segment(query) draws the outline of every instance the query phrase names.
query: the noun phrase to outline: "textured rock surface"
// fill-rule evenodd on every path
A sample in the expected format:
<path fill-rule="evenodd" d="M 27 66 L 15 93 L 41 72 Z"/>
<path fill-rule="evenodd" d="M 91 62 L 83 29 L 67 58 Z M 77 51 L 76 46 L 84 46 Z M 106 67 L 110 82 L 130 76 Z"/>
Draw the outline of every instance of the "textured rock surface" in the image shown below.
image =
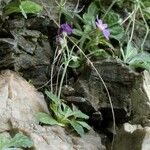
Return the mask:
<path fill-rule="evenodd" d="M 37 122 L 35 118 L 35 114 L 40 111 L 47 112 L 48 114 L 48 109 L 44 100 L 44 99 L 43 95 L 37 92 L 36 91 L 31 85 L 22 78 L 20 77 L 8 70 L 8 71 L 3 72 L 0 76 L 0 100 L 1 104 L 0 109 L 0 132 L 7 131 L 5 130 L 10 130 L 13 126 L 13 128 L 18 127 L 23 127 L 26 125 L 31 126 L 31 128 L 34 123 L 38 123 Z"/>
<path fill-rule="evenodd" d="M 150 126 L 149 120 L 150 118 L 150 73 L 146 71 L 145 71 L 143 75 L 143 76 L 142 80 L 137 80 L 135 85 L 133 86 L 135 86 L 132 91 L 131 97 L 133 110 L 133 122 L 138 124 L 139 123 L 143 125 L 144 126 L 148 126 L 146 125 Z"/>
<path fill-rule="evenodd" d="M 120 124 L 121 123 L 125 122 L 130 119 L 131 121 L 132 119 L 137 123 L 141 123 L 143 117 L 144 120 L 150 118 L 150 113 L 149 99 L 147 93 L 148 89 L 147 86 L 144 90 L 144 86 L 143 75 L 135 72 L 128 67 L 114 60 L 101 60 L 93 63 L 93 64 L 101 76 L 105 83 L 110 94 L 111 99 L 112 101 L 116 119 L 116 122 Z M 108 101 L 108 96 L 100 78 L 99 77 L 93 67 L 87 66 L 77 81 L 74 86 L 74 90 L 76 91 L 76 94 L 73 93 L 73 96 L 68 96 L 66 99 L 75 103 L 79 105 L 79 106 L 83 111 L 87 113 L 90 111 L 90 113 L 99 111 L 102 115 L 103 120 L 110 122 L 112 121 L 112 114 L 109 99 Z M 74 96 L 77 95 L 79 96 Z M 88 107 L 83 107 L 86 106 Z"/>
<path fill-rule="evenodd" d="M 37 30 L 31 30 L 26 28 L 25 23 L 25 19 L 21 17 L 17 17 L 15 18 L 10 20 L 10 19 L 4 21 L 0 31 L 0 69 L 8 69 L 8 68 L 22 73 L 25 78 L 29 80 L 34 84 L 37 86 L 40 86 L 44 84 L 48 79 L 46 73 L 47 75 L 48 66 L 50 65 L 50 61 L 52 58 L 53 53 L 50 46 L 47 35 L 41 34 L 43 33 Z"/>
<path fill-rule="evenodd" d="M 0 132 L 4 134 L 7 134 L 14 130 L 17 130 L 25 132 L 34 142 L 34 146 L 35 150 L 91 150 L 105 150 L 105 148 L 101 143 L 101 139 L 99 135 L 93 131 L 92 130 L 86 134 L 81 138 L 73 135 L 68 132 L 63 128 L 59 126 L 41 127 L 43 126 L 38 125 L 38 123 L 35 117 L 36 113 L 39 112 L 48 112 L 47 106 L 44 100 L 44 99 L 43 95 L 37 92 L 33 86 L 32 86 L 26 81 L 21 77 L 15 73 L 8 70 L 3 72 L 0 76 L 0 103 L 1 101 L 0 110 Z"/>
<path fill-rule="evenodd" d="M 55 37 L 57 33 L 57 27 L 56 23 L 55 25 L 52 20 L 58 21 L 58 17 L 59 9 L 57 4 L 55 0 L 49 0 L 51 1 L 43 0 L 33 0 L 37 3 L 43 6 L 43 11 L 38 15 L 29 15 L 27 20 L 21 15 L 17 15 L 15 14 L 10 17 L 1 17 L 3 9 L 11 0 L 1 0 L 0 3 L 0 69 L 10 69 L 21 72 L 24 77 L 29 80 L 37 87 L 44 85 L 49 79 L 47 76 L 48 72 L 48 68 L 51 64 L 53 53 L 51 47 L 53 48 L 55 41 Z M 74 9 L 79 1 L 67 0 L 65 6 L 70 11 Z"/>
<path fill-rule="evenodd" d="M 114 142 L 114 146 L 113 149 L 116 150 L 134 150 L 132 149 L 137 150 L 149 150 L 150 146 L 150 127 L 146 127 L 144 128 L 140 125 L 132 125 L 128 123 L 125 123 L 122 128 L 118 130 L 118 133 L 116 137 Z"/>

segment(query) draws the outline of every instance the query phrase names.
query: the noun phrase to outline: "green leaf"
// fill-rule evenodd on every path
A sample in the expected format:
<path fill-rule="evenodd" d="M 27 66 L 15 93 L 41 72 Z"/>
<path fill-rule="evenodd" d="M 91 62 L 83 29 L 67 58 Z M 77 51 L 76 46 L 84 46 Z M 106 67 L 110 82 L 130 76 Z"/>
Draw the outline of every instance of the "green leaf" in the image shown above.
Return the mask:
<path fill-rule="evenodd" d="M 134 57 L 136 57 L 134 56 L 138 54 L 138 50 L 133 46 L 133 43 L 129 42 L 125 50 L 124 55 L 124 60 L 126 63 L 130 62 L 130 60 Z"/>
<path fill-rule="evenodd" d="M 92 128 L 85 122 L 83 121 L 75 121 L 84 127 L 85 128 L 89 130 Z"/>
<path fill-rule="evenodd" d="M 30 140 L 27 136 L 22 133 L 17 133 L 13 138 L 9 138 L 0 136 L 0 150 L 6 150 L 4 149 L 12 147 L 17 148 L 31 148 L 33 145 L 33 141 Z"/>
<path fill-rule="evenodd" d="M 79 110 L 77 111 L 72 113 L 73 116 L 77 118 L 88 119 L 89 119 L 89 116 L 83 113 Z"/>
<path fill-rule="evenodd" d="M 47 90 L 46 89 L 45 94 L 56 104 L 60 104 L 60 99 L 55 95 L 51 92 Z"/>
<path fill-rule="evenodd" d="M 88 116 L 80 111 L 80 109 L 79 111 L 75 105 L 73 105 L 73 109 L 72 113 L 70 113 L 68 117 L 73 116 L 76 118 L 89 119 L 89 116 Z"/>
<path fill-rule="evenodd" d="M 68 113 L 69 115 L 72 111 L 71 108 L 64 103 L 62 103 L 58 110 L 61 115 L 66 116 Z M 66 117 L 66 118 L 67 118 L 68 117 Z"/>
<path fill-rule="evenodd" d="M 145 61 L 145 63 L 141 62 L 135 62 L 129 65 L 132 67 L 137 68 L 141 68 L 145 69 L 150 72 L 150 63 L 146 63 Z"/>
<path fill-rule="evenodd" d="M 37 13 L 41 12 L 43 8 L 41 8 L 43 7 L 38 4 L 29 0 L 24 0 L 26 1 L 21 1 L 21 6 L 23 9 L 25 13 Z"/>
<path fill-rule="evenodd" d="M 91 50 L 89 55 L 92 55 L 93 56 L 107 58 L 111 56 L 104 50 L 102 49 L 95 49 L 93 50 L 94 49 Z"/>
<path fill-rule="evenodd" d="M 147 7 L 143 10 L 146 12 L 149 14 L 150 14 L 150 6 L 148 7 Z"/>
<path fill-rule="evenodd" d="M 78 56 L 72 55 L 71 58 L 71 60 L 69 64 L 69 67 L 73 68 L 77 68 L 80 67 L 81 63 L 80 58 Z"/>
<path fill-rule="evenodd" d="M 9 15 L 15 12 L 20 12 L 20 10 L 19 6 L 21 5 L 21 1 L 19 0 L 12 0 L 11 2 L 7 4 L 4 8 L 4 13 L 5 15 Z"/>
<path fill-rule="evenodd" d="M 133 66 L 135 68 L 142 68 L 147 70 L 150 71 L 150 54 L 146 52 L 143 52 L 139 53 L 132 58 L 129 62 L 130 66 Z"/>
<path fill-rule="evenodd" d="M 75 121 L 70 121 L 71 126 L 72 126 L 77 133 L 81 136 L 85 135 L 84 134 L 84 130 L 82 126 L 83 125 L 81 125 Z"/>
<path fill-rule="evenodd" d="M 112 11 L 111 11 L 105 16 L 104 21 L 105 22 L 110 26 L 112 26 L 116 24 L 118 24 L 120 18 L 118 14 Z"/>
<path fill-rule="evenodd" d="M 27 16 L 23 8 L 22 9 L 22 5 L 19 6 L 19 7 L 23 16 L 27 19 Z"/>
<path fill-rule="evenodd" d="M 85 24 L 86 25 L 90 25 L 91 27 L 94 23 L 95 25 L 95 18 L 97 14 L 99 9 L 98 8 L 94 2 L 89 5 L 87 13 L 84 13 L 83 16 L 83 20 Z"/>
<path fill-rule="evenodd" d="M 149 62 L 150 64 L 150 54 L 146 52 L 142 52 L 140 53 L 139 53 L 135 55 L 133 55 L 135 56 L 131 58 L 129 62 L 130 63 L 134 63 L 135 61 L 138 62 Z"/>
<path fill-rule="evenodd" d="M 94 3 L 96 2 L 93 2 L 89 5 L 87 13 L 89 16 L 96 16 L 99 9 L 98 8 L 96 4 Z"/>
<path fill-rule="evenodd" d="M 13 13 L 17 13 L 21 12 L 26 19 L 26 14 L 31 13 L 38 13 L 43 10 L 42 6 L 41 6 L 38 4 L 29 0 L 23 0 L 25 1 L 18 0 L 14 0 L 10 2 L 4 9 L 4 13 L 5 15 L 9 15 Z"/>
<path fill-rule="evenodd" d="M 10 144 L 9 142 L 10 147 L 12 146 L 15 147 L 19 147 L 17 148 L 21 147 L 25 148 L 29 148 L 33 146 L 33 141 L 32 141 L 25 135 L 21 133 L 17 133 L 14 138 L 10 141 Z"/>
<path fill-rule="evenodd" d="M 54 125 L 59 125 L 59 122 L 58 122 L 48 114 L 41 112 L 39 112 L 36 116 L 36 117 L 39 121 L 40 122 L 45 124 Z"/>
<path fill-rule="evenodd" d="M 124 28 L 118 24 L 115 25 L 109 28 L 110 33 L 110 37 L 116 39 L 116 40 L 121 41 L 123 39 L 124 33 Z"/>
<path fill-rule="evenodd" d="M 0 135 L 0 150 L 5 149 L 3 148 L 8 148 L 9 146 L 9 144 L 10 138 L 5 137 L 2 135 Z"/>
<path fill-rule="evenodd" d="M 83 34 L 83 32 L 77 29 L 73 29 L 73 34 L 77 35 L 78 36 L 82 36 Z"/>

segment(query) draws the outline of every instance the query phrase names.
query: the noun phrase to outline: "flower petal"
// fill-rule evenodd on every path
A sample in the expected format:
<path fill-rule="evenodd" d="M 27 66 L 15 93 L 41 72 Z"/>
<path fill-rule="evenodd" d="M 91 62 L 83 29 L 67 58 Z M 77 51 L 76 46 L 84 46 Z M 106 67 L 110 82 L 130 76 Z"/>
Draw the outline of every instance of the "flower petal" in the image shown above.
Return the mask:
<path fill-rule="evenodd" d="M 108 29 L 104 29 L 106 30 L 103 30 L 103 34 L 108 41 L 109 39 L 110 33 Z"/>
<path fill-rule="evenodd" d="M 59 30 L 62 32 L 66 32 L 69 36 L 72 32 L 72 29 L 70 25 L 66 23 L 61 25 Z"/>
<path fill-rule="evenodd" d="M 103 28 L 105 29 L 109 26 L 107 24 L 103 24 Z"/>
<path fill-rule="evenodd" d="M 103 24 L 102 20 L 99 19 L 97 14 L 96 21 L 97 22 L 95 22 L 97 27 L 102 31 L 105 38 L 109 40 L 110 33 L 108 29 L 108 25 L 107 24 Z"/>

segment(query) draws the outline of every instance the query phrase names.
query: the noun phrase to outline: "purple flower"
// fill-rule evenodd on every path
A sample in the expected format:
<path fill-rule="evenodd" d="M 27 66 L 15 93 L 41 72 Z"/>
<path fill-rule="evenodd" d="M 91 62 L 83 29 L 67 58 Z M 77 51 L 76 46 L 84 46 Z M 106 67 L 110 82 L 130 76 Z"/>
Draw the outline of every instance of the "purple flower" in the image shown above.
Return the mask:
<path fill-rule="evenodd" d="M 61 24 L 60 28 L 58 30 L 58 34 L 59 36 L 62 32 L 66 32 L 68 36 L 69 35 L 72 34 L 72 30 L 73 30 L 71 26 L 69 24 L 65 23 L 63 24 Z"/>
<path fill-rule="evenodd" d="M 108 25 L 107 24 L 103 24 L 102 20 L 98 19 L 98 15 L 96 18 L 96 26 L 102 31 L 105 38 L 109 40 L 110 33 L 108 27 Z"/>

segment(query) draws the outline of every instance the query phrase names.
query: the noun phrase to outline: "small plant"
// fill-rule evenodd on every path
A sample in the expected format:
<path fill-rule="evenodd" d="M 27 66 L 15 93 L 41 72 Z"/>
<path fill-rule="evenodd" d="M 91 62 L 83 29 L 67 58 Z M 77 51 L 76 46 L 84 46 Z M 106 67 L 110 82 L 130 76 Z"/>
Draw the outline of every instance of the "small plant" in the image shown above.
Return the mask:
<path fill-rule="evenodd" d="M 33 142 L 26 136 L 22 133 L 18 133 L 12 138 L 8 138 L 1 135 L 0 136 L 0 150 L 5 150 L 11 148 L 9 149 L 14 148 L 31 148 L 33 146 Z"/>
<path fill-rule="evenodd" d="M 89 117 L 83 113 L 79 110 L 78 110 L 76 106 L 72 105 L 72 108 L 67 105 L 62 101 L 55 95 L 48 91 L 45 91 L 46 95 L 48 96 L 51 101 L 50 108 L 52 110 L 52 114 L 51 115 L 41 112 L 36 115 L 36 116 L 39 121 L 39 122 L 50 125 L 59 125 L 63 127 L 66 127 L 71 126 L 81 137 L 84 133 L 84 128 L 89 130 L 92 128 L 82 119 L 89 119 Z"/>
<path fill-rule="evenodd" d="M 34 14 L 38 13 L 42 11 L 42 6 L 41 6 L 38 4 L 29 0 L 13 0 L 9 3 L 8 4 L 4 9 L 4 13 L 5 15 L 9 15 L 13 13 L 22 13 L 22 14 L 27 20 L 27 14 Z"/>
<path fill-rule="evenodd" d="M 132 44 L 134 43 L 128 43 L 128 44 L 125 49 L 126 50 L 122 50 L 121 48 L 122 56 L 123 56 L 123 60 L 125 63 L 130 65 L 131 67 L 136 68 L 142 68 L 147 70 L 150 71 L 150 54 L 147 52 L 141 51 L 143 52 L 138 52 L 137 48 Z"/>
<path fill-rule="evenodd" d="M 138 51 L 133 45 L 133 36 L 135 25 L 135 18 L 133 20 L 133 25 L 131 28 L 131 34 L 124 31 L 124 27 L 122 24 L 128 20 L 129 20 L 129 18 L 136 17 L 136 10 L 133 16 L 133 14 L 129 15 L 126 19 L 122 21 L 122 18 L 110 8 L 111 9 L 107 10 L 105 14 L 100 10 L 96 2 L 96 1 L 90 4 L 87 10 L 82 16 L 82 17 L 77 14 L 71 13 L 67 13 L 67 9 L 62 12 L 66 16 L 66 20 L 71 22 L 72 24 L 73 29 L 72 33 L 73 33 L 70 37 L 71 40 L 74 45 L 74 48 L 76 51 L 75 53 L 73 49 L 72 55 L 76 59 L 72 59 L 69 64 L 68 66 L 73 68 L 77 68 L 81 66 L 83 64 L 85 56 L 85 54 L 87 58 L 93 57 L 91 58 L 103 57 L 105 58 L 112 57 L 116 59 L 121 59 L 123 63 L 125 63 L 133 68 L 142 68 L 147 70 L 150 71 L 150 63 L 149 65 L 150 59 L 150 54 L 146 52 L 143 51 L 142 44 L 141 46 Z M 142 16 L 142 10 L 140 9 L 141 7 L 145 8 L 141 0 L 137 0 L 139 1 L 133 3 L 135 7 L 139 10 Z M 143 15 L 142 18 L 145 24 L 147 30 L 146 33 L 143 43 L 144 43 L 147 36 L 147 34 L 149 30 L 145 19 Z M 69 40 L 65 43 L 68 47 L 68 49 L 72 49 L 69 45 Z M 112 40 L 116 42 L 115 46 L 112 41 Z M 129 27 L 127 27 L 126 31 L 129 31 Z M 127 46 L 121 46 L 126 44 L 127 42 Z M 129 26 L 131 22 L 132 21 L 129 21 Z M 127 35 L 128 33 L 129 37 L 127 37 L 126 33 Z M 98 19 L 101 17 L 103 19 Z M 79 47 L 75 48 L 77 45 Z M 121 49 L 118 48 L 121 47 Z"/>

